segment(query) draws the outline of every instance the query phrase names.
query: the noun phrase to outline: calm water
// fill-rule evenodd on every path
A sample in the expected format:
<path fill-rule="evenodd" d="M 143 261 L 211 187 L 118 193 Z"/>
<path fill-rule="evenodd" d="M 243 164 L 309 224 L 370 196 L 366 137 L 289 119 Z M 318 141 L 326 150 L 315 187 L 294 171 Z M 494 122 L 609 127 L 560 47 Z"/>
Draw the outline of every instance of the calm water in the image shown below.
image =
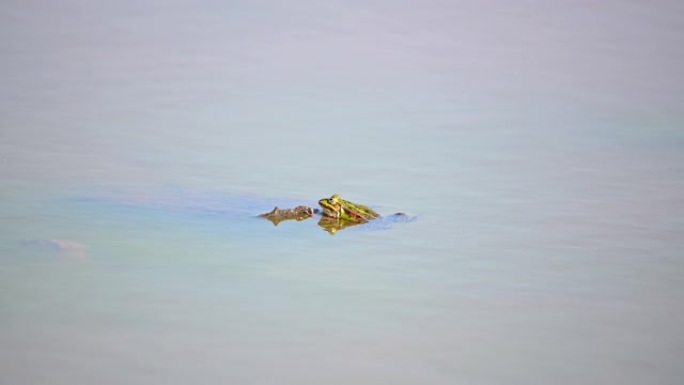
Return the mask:
<path fill-rule="evenodd" d="M 684 6 L 677 1 L 580 3 L 523 1 L 333 2 L 262 3 L 182 2 L 69 2 L 5 2 L 0 17 L 0 371 L 6 384 L 185 384 L 190 382 L 244 384 L 678 384 L 684 376 L 684 114 Z M 253 216 L 278 206 L 310 205 L 334 192 L 387 213 L 406 212 L 417 217 L 415 222 L 357 226 L 329 236 L 312 220 L 274 225 Z"/>

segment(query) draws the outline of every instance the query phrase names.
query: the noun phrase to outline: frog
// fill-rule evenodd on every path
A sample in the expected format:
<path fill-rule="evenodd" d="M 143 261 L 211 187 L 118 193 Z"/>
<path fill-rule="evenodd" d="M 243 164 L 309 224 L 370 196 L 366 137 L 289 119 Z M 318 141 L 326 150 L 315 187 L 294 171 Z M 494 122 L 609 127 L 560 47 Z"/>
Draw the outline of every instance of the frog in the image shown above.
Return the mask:
<path fill-rule="evenodd" d="M 357 204 L 343 199 L 337 194 L 333 194 L 330 198 L 323 198 L 318 201 L 319 205 L 323 208 L 322 215 L 327 217 L 340 219 L 356 223 L 365 223 L 370 220 L 379 218 L 380 214 L 373 210 L 369 207 L 361 204 Z"/>

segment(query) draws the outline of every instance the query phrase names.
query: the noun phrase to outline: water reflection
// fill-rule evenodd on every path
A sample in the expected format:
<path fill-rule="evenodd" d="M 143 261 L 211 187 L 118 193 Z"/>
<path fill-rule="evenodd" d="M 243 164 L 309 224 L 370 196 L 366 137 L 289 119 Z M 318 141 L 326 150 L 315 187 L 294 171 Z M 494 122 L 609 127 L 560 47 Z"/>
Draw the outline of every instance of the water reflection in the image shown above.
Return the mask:
<path fill-rule="evenodd" d="M 362 223 L 347 220 L 339 218 L 322 217 L 317 224 L 330 234 L 332 235 L 336 234 L 340 230 L 342 230 L 346 228 L 356 226 Z"/>

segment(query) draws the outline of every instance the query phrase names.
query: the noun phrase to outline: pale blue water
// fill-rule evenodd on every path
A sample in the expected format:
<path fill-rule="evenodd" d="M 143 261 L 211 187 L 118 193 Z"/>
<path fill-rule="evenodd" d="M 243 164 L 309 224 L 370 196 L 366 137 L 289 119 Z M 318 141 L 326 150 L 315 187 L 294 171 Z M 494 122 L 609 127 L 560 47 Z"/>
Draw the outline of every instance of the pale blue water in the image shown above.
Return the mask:
<path fill-rule="evenodd" d="M 574 2 L 377 2 L 224 4 L 219 2 L 101 3 L 71 1 L 56 3 L 7 2 L 0 13 L 0 371 L 3 384 L 147 383 L 316 384 L 534 384 L 678 384 L 684 376 L 684 305 L 684 101 L 683 6 L 676 2 L 579 4 Z M 335 192 L 389 214 L 402 211 L 418 219 L 408 223 L 386 222 L 344 229 L 332 237 L 311 220 L 273 225 L 254 216 L 275 206 L 311 205 Z"/>

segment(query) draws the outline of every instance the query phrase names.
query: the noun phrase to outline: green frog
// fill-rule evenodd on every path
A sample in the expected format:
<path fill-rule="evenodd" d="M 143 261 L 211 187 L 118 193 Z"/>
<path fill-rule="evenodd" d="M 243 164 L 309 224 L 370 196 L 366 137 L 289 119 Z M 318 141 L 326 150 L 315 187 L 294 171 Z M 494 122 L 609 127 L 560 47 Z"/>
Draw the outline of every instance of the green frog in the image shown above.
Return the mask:
<path fill-rule="evenodd" d="M 339 219 L 357 223 L 364 223 L 380 217 L 379 214 L 367 206 L 351 202 L 343 199 L 338 194 L 334 194 L 329 198 L 322 198 L 318 203 L 323 208 L 322 215 L 327 217 Z"/>

